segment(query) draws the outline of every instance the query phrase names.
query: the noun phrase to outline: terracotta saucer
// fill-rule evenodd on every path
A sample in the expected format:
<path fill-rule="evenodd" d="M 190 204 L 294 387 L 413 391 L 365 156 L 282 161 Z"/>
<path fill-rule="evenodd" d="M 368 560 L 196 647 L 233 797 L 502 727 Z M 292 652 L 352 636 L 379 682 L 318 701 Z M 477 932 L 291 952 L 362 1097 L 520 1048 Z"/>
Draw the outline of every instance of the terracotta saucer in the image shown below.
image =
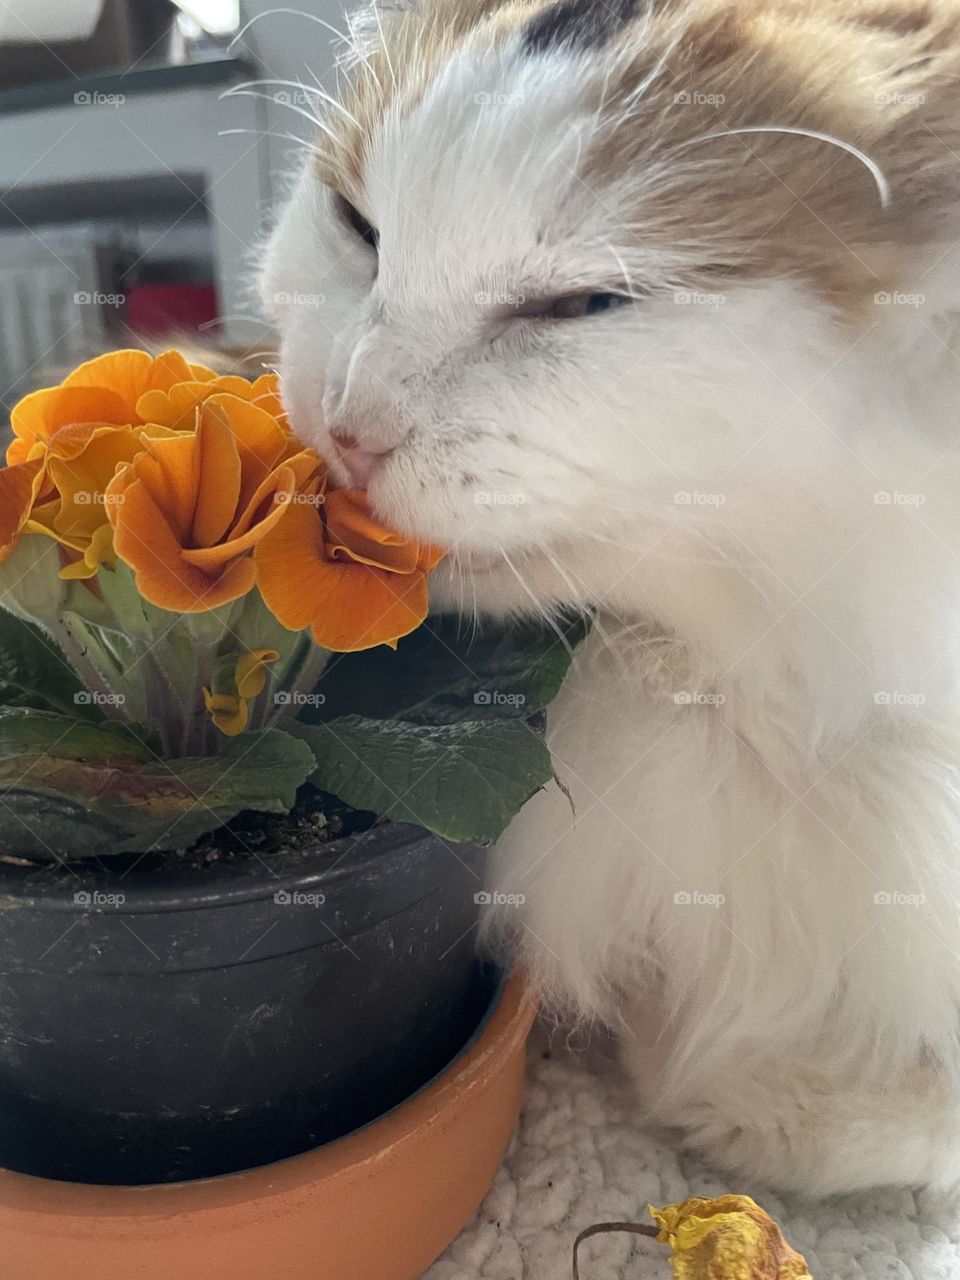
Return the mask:
<path fill-rule="evenodd" d="M 438 1077 L 410 1099 L 365 1128 L 311 1152 L 250 1171 L 207 1180 L 140 1187 L 99 1186 L 58 1182 L 0 1170 L 0 1253 L 4 1280 L 265 1280 L 416 1280 L 471 1217 L 492 1181 L 518 1118 L 523 1083 L 525 1043 L 537 1004 L 519 975 L 506 984 L 497 1006 L 463 1053 Z"/>

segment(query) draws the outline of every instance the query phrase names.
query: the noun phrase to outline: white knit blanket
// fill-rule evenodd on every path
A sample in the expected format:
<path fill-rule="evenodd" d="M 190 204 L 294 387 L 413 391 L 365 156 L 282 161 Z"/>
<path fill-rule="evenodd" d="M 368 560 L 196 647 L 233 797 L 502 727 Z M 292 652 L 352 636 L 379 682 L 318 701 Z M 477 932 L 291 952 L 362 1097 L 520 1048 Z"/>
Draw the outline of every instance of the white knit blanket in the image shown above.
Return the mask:
<path fill-rule="evenodd" d="M 755 1187 L 728 1185 L 695 1159 L 679 1155 L 667 1136 L 645 1129 L 614 1061 L 605 1050 L 570 1051 L 557 1036 L 549 1050 L 542 1030 L 533 1037 L 524 1110 L 519 1130 L 492 1190 L 475 1219 L 428 1272 L 424 1280 L 571 1280 L 571 1245 L 578 1231 L 592 1222 L 622 1220 L 649 1222 L 646 1205 L 675 1202 L 694 1194 L 711 1196 L 733 1191 L 750 1193 L 780 1224 L 788 1241 L 805 1255 L 816 1280 L 960 1280 L 960 1206 L 927 1193 L 883 1191 L 811 1205 Z M 581 1251 L 581 1280 L 670 1280 L 665 1248 L 641 1236 L 607 1235 L 587 1241 Z"/>

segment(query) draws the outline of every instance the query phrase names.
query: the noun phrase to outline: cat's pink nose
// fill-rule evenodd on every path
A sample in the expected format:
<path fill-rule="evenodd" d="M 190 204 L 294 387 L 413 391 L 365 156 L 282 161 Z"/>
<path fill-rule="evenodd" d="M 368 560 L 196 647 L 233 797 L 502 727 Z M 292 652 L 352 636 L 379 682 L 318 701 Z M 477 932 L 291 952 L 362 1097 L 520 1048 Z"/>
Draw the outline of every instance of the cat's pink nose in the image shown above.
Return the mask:
<path fill-rule="evenodd" d="M 333 429 L 331 433 L 338 457 L 354 485 L 359 488 L 365 489 L 382 462 L 394 452 L 393 448 L 376 449 L 365 446 L 358 438 L 344 431 Z"/>

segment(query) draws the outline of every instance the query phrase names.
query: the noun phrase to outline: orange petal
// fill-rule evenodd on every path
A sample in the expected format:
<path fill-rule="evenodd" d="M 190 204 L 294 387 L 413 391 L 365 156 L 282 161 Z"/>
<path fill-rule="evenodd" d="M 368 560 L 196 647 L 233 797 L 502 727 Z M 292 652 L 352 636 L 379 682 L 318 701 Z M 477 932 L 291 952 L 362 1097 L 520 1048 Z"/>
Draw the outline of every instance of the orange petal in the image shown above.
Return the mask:
<path fill-rule="evenodd" d="M 21 532 L 28 519 L 44 478 L 45 460 L 41 458 L 0 470 L 0 563 L 6 561 L 18 543 Z"/>
<path fill-rule="evenodd" d="M 53 523 L 56 532 L 72 536 L 89 536 L 105 522 L 106 489 L 121 464 L 133 460 L 140 448 L 139 429 L 110 427 L 94 430 L 83 452 L 75 457 L 72 452 L 72 441 L 67 446 L 68 461 L 60 455 L 61 438 L 77 429 L 69 427 L 63 429 L 52 443 L 48 465 L 49 473 L 60 495 L 60 502 Z"/>
<path fill-rule="evenodd" d="M 249 709 L 247 701 L 243 698 L 227 694 L 215 694 L 205 687 L 202 691 L 206 709 L 210 714 L 214 724 L 222 732 L 229 736 L 236 736 L 246 728 L 249 718 Z"/>
<path fill-rule="evenodd" d="M 282 519 L 261 540 L 254 552 L 258 584 L 267 606 L 283 626 L 293 631 L 300 631 L 309 626 L 313 618 L 312 576 L 318 564 L 324 564 L 323 526 L 316 507 L 293 504 L 286 508 Z"/>
<path fill-rule="evenodd" d="M 192 434 L 181 434 L 159 439 L 144 437 L 144 448 L 131 466 L 132 475 L 125 480 L 121 472 L 109 488 L 112 494 L 135 478 L 142 483 L 170 526 L 176 533 L 182 545 L 190 540 L 197 497 L 197 437 Z"/>
<path fill-rule="evenodd" d="M 268 665 L 279 660 L 279 652 L 274 649 L 257 649 L 246 654 L 238 660 L 235 671 L 235 679 L 238 695 L 244 699 L 254 699 L 262 693 L 266 683 Z"/>
<path fill-rule="evenodd" d="M 140 396 L 152 389 L 167 390 L 176 383 L 193 378 L 190 366 L 179 352 L 169 351 L 155 358 L 145 352 L 136 350 L 121 350 L 98 357 L 81 365 L 68 376 L 61 385 L 65 388 L 82 387 L 108 388 L 119 396 L 125 406 L 130 422 L 139 422 L 136 407 Z"/>
<path fill-rule="evenodd" d="M 425 575 L 419 572 L 404 576 L 364 565 L 349 564 L 325 565 L 327 574 L 314 574 L 313 583 L 317 590 L 311 633 L 317 644 L 333 651 L 348 652 L 366 649 L 381 644 L 392 644 L 420 626 L 428 611 L 428 593 Z"/>
<path fill-rule="evenodd" d="M 257 378 L 252 384 L 250 398 L 252 403 L 265 410 L 275 417 L 281 420 L 282 424 L 287 427 L 286 413 L 281 399 L 279 387 L 279 377 L 274 373 L 267 373 Z"/>
<path fill-rule="evenodd" d="M 150 390 L 140 397 L 137 403 L 138 414 L 145 421 L 168 426 L 178 430 L 192 429 L 196 424 L 196 408 L 211 396 L 228 393 L 249 401 L 251 397 L 251 384 L 244 378 L 237 376 L 219 377 L 213 376 L 207 380 L 192 379 L 178 383 L 167 390 Z"/>
<path fill-rule="evenodd" d="M 195 447 L 195 479 L 196 499 L 189 545 L 193 547 L 210 547 L 220 542 L 229 529 L 235 517 L 241 482 L 241 461 L 231 424 L 225 413 L 213 406 L 210 412 L 202 415 L 197 429 Z"/>
<path fill-rule="evenodd" d="M 222 566 L 219 573 L 208 574 L 184 561 L 180 542 L 166 516 L 141 480 L 135 478 L 122 485 L 123 501 L 111 514 L 114 530 L 114 544 L 117 555 L 134 569 L 138 589 L 147 600 L 161 608 L 178 612 L 190 613 L 207 611 L 245 595 L 254 584 L 256 573 L 249 556 Z"/>
<path fill-rule="evenodd" d="M 262 517 L 243 532 L 212 546 L 186 549 L 182 552 L 185 562 L 211 572 L 232 558 L 245 552 L 256 545 L 268 531 L 280 521 L 294 491 L 293 471 L 287 467 L 277 469 L 269 479 L 269 488 L 265 487 L 263 507 L 272 492 L 277 500 L 266 505 Z"/>
<path fill-rule="evenodd" d="M 66 580 L 88 580 L 94 578 L 102 563 L 112 564 L 117 559 L 113 549 L 113 531 L 110 524 L 103 524 L 93 534 L 80 560 L 69 561 L 60 569 L 59 578 Z"/>
<path fill-rule="evenodd" d="M 378 523 L 370 514 L 365 492 L 341 490 L 328 494 L 325 505 L 328 553 L 336 559 L 348 558 L 358 563 L 374 566 L 403 574 L 409 573 L 416 569 L 419 555 L 419 544 Z"/>
<path fill-rule="evenodd" d="M 273 498 L 285 506 L 287 501 L 295 501 L 318 506 L 323 504 L 323 489 L 326 477 L 318 473 L 320 459 L 309 449 L 297 454 L 267 476 L 256 491 L 251 495 L 244 510 L 238 515 L 233 528 L 234 537 L 247 530 L 258 517 L 262 519 L 266 513 L 261 510 L 267 500 Z"/>
<path fill-rule="evenodd" d="M 201 407 L 201 417 L 216 412 L 226 414 L 236 440 L 242 466 L 243 480 L 237 508 L 242 510 L 265 477 L 292 454 L 301 450 L 299 443 L 292 449 L 289 436 L 269 413 L 236 396 L 216 394 L 205 401 Z"/>
<path fill-rule="evenodd" d="M 17 438 L 8 451 L 8 460 L 12 462 L 25 460 L 17 455 L 39 441 L 49 443 L 61 430 L 74 424 L 87 424 L 91 431 L 95 424 L 126 425 L 134 420 L 122 398 L 108 388 L 78 386 L 67 388 L 50 388 L 37 391 L 21 400 L 11 412 L 11 425 Z"/>
<path fill-rule="evenodd" d="M 428 602 L 425 576 L 417 571 L 405 576 L 350 562 L 332 563 L 324 558 L 322 523 L 317 509 L 292 503 L 281 520 L 260 542 L 254 554 L 258 583 L 265 602 L 284 627 L 296 631 L 310 626 L 315 640 L 323 647 L 340 651 L 353 651 L 391 642 L 415 629 L 426 615 Z"/>

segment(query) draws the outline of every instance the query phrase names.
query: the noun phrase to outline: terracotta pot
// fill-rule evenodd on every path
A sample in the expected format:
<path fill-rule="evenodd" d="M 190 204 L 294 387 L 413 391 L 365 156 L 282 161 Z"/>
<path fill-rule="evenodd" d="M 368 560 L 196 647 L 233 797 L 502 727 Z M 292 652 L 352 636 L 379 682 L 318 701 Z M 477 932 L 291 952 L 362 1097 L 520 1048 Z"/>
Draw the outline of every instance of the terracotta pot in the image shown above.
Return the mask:
<path fill-rule="evenodd" d="M 535 1001 L 516 975 L 475 1037 L 446 1070 L 414 1096 L 368 1126 L 316 1150 L 254 1170 L 202 1181 L 135 1187 L 100 1186 L 57 1182 L 0 1170 L 0 1250 L 4 1280 L 296 1280 L 416 1280 L 477 1209 L 499 1165 L 518 1116 L 524 1073 L 524 1046 L 535 1012 Z"/>

